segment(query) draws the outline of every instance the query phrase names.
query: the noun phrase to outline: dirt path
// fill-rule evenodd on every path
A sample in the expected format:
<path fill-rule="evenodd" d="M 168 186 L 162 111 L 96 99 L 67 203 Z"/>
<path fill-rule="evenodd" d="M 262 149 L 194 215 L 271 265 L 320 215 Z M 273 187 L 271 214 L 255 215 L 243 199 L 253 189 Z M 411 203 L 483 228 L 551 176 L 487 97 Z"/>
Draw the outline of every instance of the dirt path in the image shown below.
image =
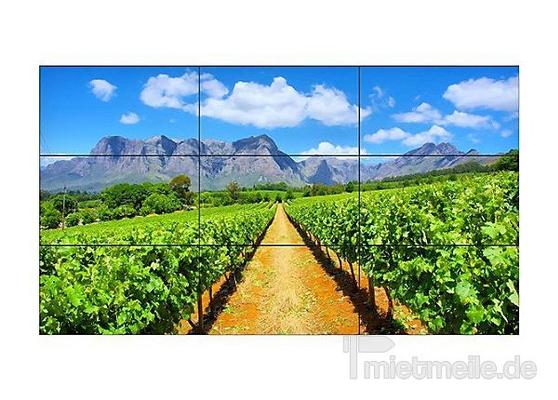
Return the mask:
<path fill-rule="evenodd" d="M 304 241 L 288 218 L 281 203 L 277 208 L 275 217 L 258 249 L 244 271 L 242 280 L 211 328 L 209 334 L 358 334 L 359 321 L 358 314 L 350 300 L 323 269 L 310 248 L 304 245 Z M 270 246 L 274 244 L 297 244 L 300 246 Z"/>

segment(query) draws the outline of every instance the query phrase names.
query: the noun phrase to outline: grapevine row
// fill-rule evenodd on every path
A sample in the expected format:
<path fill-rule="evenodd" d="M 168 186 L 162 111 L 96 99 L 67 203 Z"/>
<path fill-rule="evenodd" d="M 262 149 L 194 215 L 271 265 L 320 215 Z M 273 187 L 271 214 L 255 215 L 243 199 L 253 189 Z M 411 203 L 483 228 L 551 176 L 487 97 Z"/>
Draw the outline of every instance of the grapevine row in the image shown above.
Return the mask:
<path fill-rule="evenodd" d="M 288 214 L 298 225 L 349 262 L 358 262 L 370 281 L 370 286 L 379 285 L 387 289 L 391 296 L 413 309 L 434 333 L 517 333 L 519 308 L 518 285 L 519 276 L 518 257 L 518 174 L 506 173 L 462 177 L 455 180 L 403 189 L 363 193 L 360 201 L 356 198 L 335 201 L 295 200 L 287 209 Z"/>
<path fill-rule="evenodd" d="M 157 246 L 153 245 L 131 246 L 97 246 L 93 243 L 106 243 L 107 237 L 85 237 L 78 235 L 71 240 L 82 240 L 91 245 L 59 246 L 42 246 L 40 250 L 40 332 L 48 334 L 67 334 L 72 333 L 95 334 L 116 334 L 167 333 L 174 331 L 179 321 L 190 317 L 194 311 L 200 295 L 224 274 L 233 272 L 241 266 L 275 213 L 273 208 L 255 208 L 254 210 L 203 220 L 201 224 L 202 242 L 215 244 L 211 246 Z M 190 239 L 197 244 L 197 227 L 172 223 L 167 226 L 149 226 L 142 229 L 137 227 L 129 232 L 120 232 L 132 243 L 145 243 L 149 239 L 155 243 L 173 243 L 178 239 L 185 244 Z M 116 243 L 122 243 L 122 237 L 112 237 Z"/>

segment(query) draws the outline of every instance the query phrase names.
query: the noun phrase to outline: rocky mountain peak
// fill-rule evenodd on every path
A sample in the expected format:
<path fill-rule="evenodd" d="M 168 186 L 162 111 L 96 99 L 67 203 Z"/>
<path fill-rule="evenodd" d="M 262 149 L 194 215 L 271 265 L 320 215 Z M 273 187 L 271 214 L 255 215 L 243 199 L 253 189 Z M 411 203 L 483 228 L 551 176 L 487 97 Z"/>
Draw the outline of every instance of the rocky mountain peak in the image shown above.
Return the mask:
<path fill-rule="evenodd" d="M 270 136 L 264 134 L 257 136 L 251 136 L 247 138 L 241 139 L 233 142 L 233 146 L 236 152 L 240 153 L 259 154 L 277 154 L 279 150 L 276 144 Z"/>
<path fill-rule="evenodd" d="M 145 144 L 149 145 L 153 147 L 156 153 L 161 153 L 162 149 L 163 154 L 170 155 L 176 150 L 177 144 L 176 142 L 169 138 L 164 135 L 159 135 L 151 138 L 145 141 Z"/>
<path fill-rule="evenodd" d="M 433 143 L 425 143 L 420 147 L 416 149 L 414 149 L 406 153 L 405 155 L 417 155 L 415 156 L 428 155 L 433 154 L 436 150 L 436 145 Z"/>
<path fill-rule="evenodd" d="M 456 147 L 449 143 L 445 142 L 436 145 L 435 147 L 437 152 L 441 154 L 442 155 L 460 155 L 464 153 L 460 151 L 456 148 Z"/>
<path fill-rule="evenodd" d="M 120 136 L 108 136 L 102 138 L 91 151 L 91 154 L 100 155 L 119 155 L 123 153 L 129 141 L 127 138 Z"/>

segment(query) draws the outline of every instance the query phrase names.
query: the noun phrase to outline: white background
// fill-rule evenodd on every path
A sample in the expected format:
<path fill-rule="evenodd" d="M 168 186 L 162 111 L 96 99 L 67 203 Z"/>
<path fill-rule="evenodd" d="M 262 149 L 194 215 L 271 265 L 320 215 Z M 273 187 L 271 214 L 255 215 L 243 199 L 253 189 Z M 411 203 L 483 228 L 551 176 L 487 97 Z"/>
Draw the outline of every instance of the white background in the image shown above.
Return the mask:
<path fill-rule="evenodd" d="M 556 10 L 551 9 L 552 2 L 486 1 L 389 1 L 382 4 L 370 1 L 210 1 L 136 1 L 127 3 L 114 0 L 70 1 L 53 0 L 37 2 L 3 2 L 0 8 L 0 69 L 1 217 L 0 301 L 1 362 L 0 389 L 3 398 L 75 399 L 124 398 L 259 398 L 274 397 L 351 399 L 356 398 L 537 398 L 555 387 L 556 373 L 556 252 L 558 241 L 556 233 L 557 109 Z M 342 352 L 342 337 L 39 337 L 38 332 L 38 70 L 39 64 L 237 64 L 520 64 L 521 234 L 521 334 L 517 337 L 397 337 L 394 353 L 400 361 L 416 355 L 424 359 L 466 360 L 468 354 L 480 354 L 483 359 L 506 360 L 517 354 L 538 364 L 538 376 L 532 381 L 483 381 L 431 380 L 383 381 L 349 380 L 348 355 Z"/>

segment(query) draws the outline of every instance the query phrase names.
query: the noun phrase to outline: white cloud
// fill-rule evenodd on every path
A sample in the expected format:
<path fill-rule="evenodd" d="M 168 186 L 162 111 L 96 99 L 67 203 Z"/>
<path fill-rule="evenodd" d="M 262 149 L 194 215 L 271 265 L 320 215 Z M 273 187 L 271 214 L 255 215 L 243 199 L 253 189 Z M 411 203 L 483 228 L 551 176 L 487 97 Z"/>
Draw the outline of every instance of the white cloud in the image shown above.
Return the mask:
<path fill-rule="evenodd" d="M 302 152 L 301 154 L 308 155 L 329 155 L 333 156 L 340 155 L 335 158 L 342 159 L 355 159 L 354 157 L 350 157 L 350 155 L 358 155 L 358 147 L 336 145 L 326 141 L 323 142 L 320 142 L 318 146 Z M 361 154 L 367 154 L 365 150 L 361 149 Z M 300 159 L 305 159 L 308 157 L 300 157 Z"/>
<path fill-rule="evenodd" d="M 342 91 L 334 88 L 329 88 L 323 85 L 316 85 L 313 90 L 310 96 L 307 96 L 307 117 L 318 121 L 328 126 L 353 124 L 358 122 L 358 105 L 351 105 L 346 96 Z M 361 109 L 360 115 L 361 120 L 371 114 L 370 109 Z"/>
<path fill-rule="evenodd" d="M 228 89 L 221 82 L 216 79 L 210 74 L 205 73 L 201 75 L 200 84 L 202 92 L 207 94 L 210 97 L 220 98 L 228 94 Z"/>
<path fill-rule="evenodd" d="M 166 74 L 160 74 L 154 77 L 149 78 L 140 94 L 140 100 L 145 104 L 151 107 L 158 108 L 164 107 L 169 108 L 181 109 L 185 111 L 195 113 L 197 110 L 197 104 L 186 101 L 187 97 L 194 95 L 198 93 L 198 75 L 196 71 L 184 73 L 182 76 L 172 77 Z M 202 74 L 200 78 L 201 91 L 211 97 L 222 97 L 228 93 L 227 88 L 210 74 Z"/>
<path fill-rule="evenodd" d="M 88 82 L 93 94 L 101 101 L 108 102 L 112 98 L 117 88 L 117 87 L 105 80 L 99 79 L 95 79 Z"/>
<path fill-rule="evenodd" d="M 484 116 L 462 112 L 456 110 L 451 114 L 447 115 L 441 120 L 437 121 L 438 124 L 443 125 L 451 125 L 459 127 L 476 129 L 487 128 L 500 129 L 500 124 L 492 119 L 492 117 L 488 116 Z"/>
<path fill-rule="evenodd" d="M 439 110 L 427 103 L 423 102 L 418 106 L 414 108 L 410 112 L 400 113 L 392 115 L 393 119 L 399 122 L 406 123 L 431 123 L 444 126 L 455 126 L 463 128 L 481 129 L 483 128 L 500 129 L 500 124 L 493 120 L 491 116 L 485 116 L 473 114 L 455 110 L 452 114 L 442 116 Z"/>
<path fill-rule="evenodd" d="M 369 96 L 373 110 L 378 110 L 384 108 L 392 108 L 396 105 L 395 99 L 391 96 L 387 96 L 387 92 L 379 86 L 374 86 L 370 95 Z"/>
<path fill-rule="evenodd" d="M 293 87 L 289 86 L 284 78 L 277 76 L 269 86 L 253 82 L 237 82 L 229 96 L 222 99 L 210 98 L 205 101 L 202 107 L 202 115 L 241 125 L 253 125 L 260 128 L 293 127 L 302 122 L 306 116 L 306 108 L 307 100 L 305 96 L 297 92 Z"/>
<path fill-rule="evenodd" d="M 436 121 L 440 119 L 441 115 L 439 111 L 428 103 L 423 102 L 418 106 L 412 109 L 412 111 L 404 113 L 400 113 L 392 115 L 392 118 L 398 122 L 409 123 L 426 123 Z"/>
<path fill-rule="evenodd" d="M 381 129 L 372 134 L 368 134 L 364 136 L 364 141 L 375 144 L 379 144 L 388 141 L 401 141 L 402 144 L 412 147 L 417 147 L 430 142 L 437 143 L 450 140 L 452 137 L 451 133 L 444 129 L 444 128 L 434 124 L 429 130 L 413 134 L 396 127 L 389 129 Z"/>
<path fill-rule="evenodd" d="M 261 128 L 295 127 L 306 119 L 314 119 L 327 126 L 357 124 L 358 107 L 350 103 L 343 91 L 323 85 L 315 85 L 309 94 L 300 92 L 288 84 L 284 77 L 275 77 L 270 85 L 240 81 L 235 84 L 231 92 L 224 85 L 210 74 L 201 74 L 200 79 L 201 92 L 207 95 L 201 106 L 202 115 L 222 120 L 233 124 L 250 125 Z M 194 114 L 198 112 L 198 103 L 187 98 L 198 93 L 198 72 L 186 72 L 183 76 L 173 77 L 163 74 L 149 78 L 140 95 L 141 102 L 152 107 L 163 107 L 179 109 Z M 371 114 L 371 110 L 368 108 L 360 110 L 361 120 Z"/>
<path fill-rule="evenodd" d="M 198 89 L 197 72 L 187 72 L 183 75 L 178 77 L 171 77 L 166 74 L 160 74 L 155 77 L 150 77 L 144 87 L 140 95 L 140 100 L 146 105 L 157 108 L 162 107 L 181 109 L 185 106 L 183 98 L 197 93 Z"/>
<path fill-rule="evenodd" d="M 322 85 L 315 85 L 310 94 L 301 93 L 287 83 L 286 79 L 282 77 L 275 77 L 270 85 L 240 81 L 235 84 L 229 96 L 221 98 L 207 98 L 202 106 L 202 115 L 241 125 L 252 125 L 259 128 L 293 127 L 298 125 L 306 119 L 314 119 L 328 126 L 353 124 L 357 122 L 358 107 L 350 103 L 342 91 Z M 361 120 L 372 112 L 368 109 L 361 109 Z"/>
<path fill-rule="evenodd" d="M 411 135 L 403 140 L 403 144 L 412 147 L 417 147 L 422 145 L 426 143 L 437 143 L 450 140 L 452 137 L 451 133 L 446 130 L 442 127 L 434 125 L 428 130 L 415 134 Z"/>
<path fill-rule="evenodd" d="M 520 112 L 516 111 L 503 116 L 502 119 L 503 121 L 508 122 L 516 119 L 519 118 L 519 113 Z"/>
<path fill-rule="evenodd" d="M 443 95 L 443 97 L 453 103 L 457 109 L 463 110 L 482 109 L 489 109 L 497 111 L 517 112 L 519 105 L 519 98 L 518 77 L 512 77 L 502 80 L 496 80 L 484 77 L 479 79 L 471 79 L 455 84 L 449 86 Z"/>
<path fill-rule="evenodd" d="M 382 143 L 386 141 L 395 141 L 405 139 L 411 135 L 409 133 L 397 127 L 387 129 L 380 129 L 372 134 L 368 134 L 364 136 L 364 141 L 371 143 L 378 144 Z"/>
<path fill-rule="evenodd" d="M 120 121 L 123 124 L 127 124 L 129 125 L 138 123 L 140 120 L 139 116 L 135 113 L 134 112 L 130 112 L 126 114 L 122 114 Z"/>
<path fill-rule="evenodd" d="M 513 131 L 509 129 L 503 129 L 500 133 L 500 134 L 503 138 L 507 138 L 511 136 L 513 133 Z"/>

